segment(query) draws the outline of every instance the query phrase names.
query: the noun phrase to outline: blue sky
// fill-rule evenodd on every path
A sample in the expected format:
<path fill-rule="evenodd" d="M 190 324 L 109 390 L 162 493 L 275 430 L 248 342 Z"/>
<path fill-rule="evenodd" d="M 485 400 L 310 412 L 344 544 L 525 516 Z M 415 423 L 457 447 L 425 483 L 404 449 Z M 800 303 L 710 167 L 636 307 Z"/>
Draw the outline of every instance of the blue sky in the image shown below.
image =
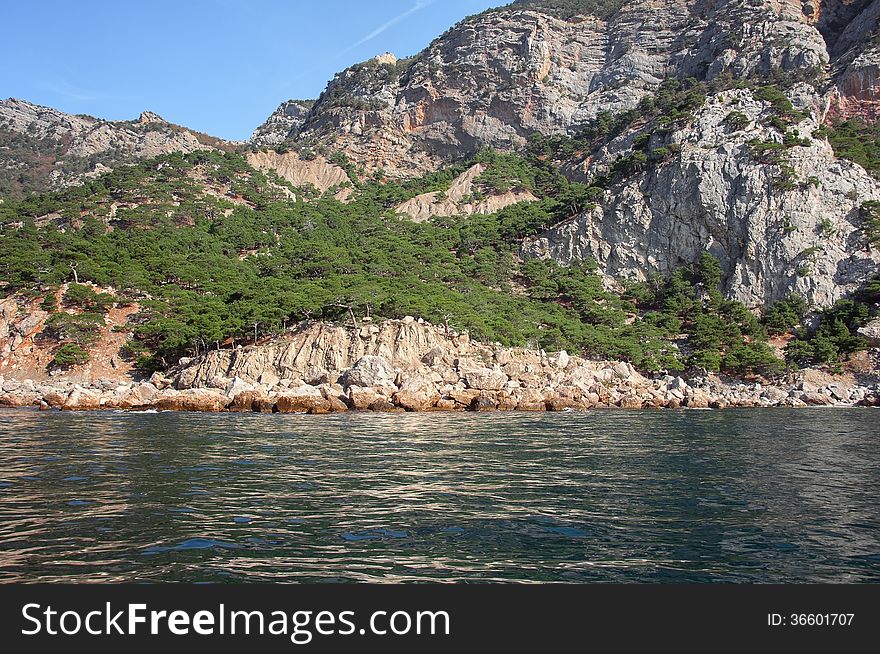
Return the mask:
<path fill-rule="evenodd" d="M 244 139 L 286 98 L 316 98 L 332 75 L 347 66 L 388 50 L 401 57 L 416 53 L 458 20 L 508 0 L 154 0 L 150 2 L 81 0 L 46 0 L 39 2 L 12 2 L 4 4 L 4 35 L 0 42 L 0 98 L 16 97 L 72 113 L 83 113 L 114 120 L 133 119 L 143 110 L 155 111 L 170 121 L 228 139 Z"/>

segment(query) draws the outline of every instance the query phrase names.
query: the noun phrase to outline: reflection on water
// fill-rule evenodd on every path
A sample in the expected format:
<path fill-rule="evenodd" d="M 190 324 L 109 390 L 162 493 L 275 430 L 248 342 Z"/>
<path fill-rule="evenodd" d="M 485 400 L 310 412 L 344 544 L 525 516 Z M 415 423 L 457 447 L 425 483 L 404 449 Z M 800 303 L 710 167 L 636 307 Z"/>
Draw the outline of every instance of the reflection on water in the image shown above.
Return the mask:
<path fill-rule="evenodd" d="M 620 581 L 880 582 L 880 451 L 877 440 L 880 412 L 848 409 L 481 414 L 354 414 L 338 416 L 0 412 L 0 581 L 414 581 Z"/>

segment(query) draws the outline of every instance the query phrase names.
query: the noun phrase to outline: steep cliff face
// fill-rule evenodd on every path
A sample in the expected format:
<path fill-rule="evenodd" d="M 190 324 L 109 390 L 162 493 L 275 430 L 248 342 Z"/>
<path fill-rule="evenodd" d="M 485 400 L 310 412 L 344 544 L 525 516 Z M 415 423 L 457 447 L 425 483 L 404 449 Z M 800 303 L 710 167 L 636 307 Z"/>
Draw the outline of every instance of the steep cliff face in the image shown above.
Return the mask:
<path fill-rule="evenodd" d="M 316 156 L 311 159 L 304 159 L 295 152 L 279 153 L 271 150 L 265 151 L 248 152 L 247 157 L 248 163 L 258 170 L 273 170 L 283 179 L 298 187 L 310 185 L 322 193 L 332 187 L 350 186 L 350 181 L 346 172 L 339 166 L 331 163 L 321 156 Z M 342 198 L 346 197 L 350 189 L 340 189 L 338 196 Z"/>
<path fill-rule="evenodd" d="M 852 117 L 876 119 L 879 0 L 654 0 L 622 3 L 571 3 L 568 11 L 558 10 L 564 3 L 521 2 L 462 21 L 409 62 L 381 57 L 343 72 L 330 83 L 296 136 L 299 141 L 343 150 L 358 165 L 408 177 L 487 147 L 510 150 L 523 149 L 530 134 L 574 134 L 603 112 L 618 113 L 634 108 L 669 78 L 783 80 L 789 96 L 804 114 L 793 132 L 804 144 L 785 149 L 784 162 L 767 163 L 749 142 L 782 143 L 787 136 L 772 124 L 771 107 L 746 89 L 713 94 L 688 125 L 675 129 L 658 147 L 680 149 L 661 164 L 617 182 L 598 206 L 524 242 L 523 256 L 549 257 L 564 263 L 591 257 L 610 275 L 642 279 L 653 273 L 668 273 L 708 249 L 723 262 L 728 295 L 756 307 L 797 292 L 819 306 L 827 306 L 876 271 L 877 255 L 867 247 L 859 217 L 862 202 L 878 199 L 878 182 L 856 165 L 836 159 L 827 142 L 813 133 L 823 122 Z M 562 163 L 571 177 L 585 181 L 609 171 L 615 160 L 630 152 L 642 126 L 636 124 L 589 159 Z M 397 210 L 422 221 L 436 215 L 483 212 L 443 194 L 429 193 L 409 200 Z M 731 113 L 741 114 L 748 124 L 734 130 L 727 120 Z"/>
<path fill-rule="evenodd" d="M 278 145 L 288 138 L 291 133 L 297 133 L 304 123 L 313 103 L 311 100 L 288 100 L 282 104 L 270 115 L 268 119 L 253 132 L 251 142 L 258 147 Z"/>
<path fill-rule="evenodd" d="M 524 255 L 552 258 L 567 263 L 577 259 L 594 258 L 607 274 L 643 280 L 652 273 L 668 274 L 678 266 L 695 260 L 704 249 L 719 258 L 725 271 L 728 295 L 752 306 L 761 306 L 796 291 L 820 307 L 829 305 L 877 269 L 878 253 L 867 247 L 859 216 L 861 203 L 880 198 L 878 182 L 857 165 L 836 159 L 827 142 L 810 137 L 817 126 L 813 118 L 806 118 L 789 132 L 800 136 L 802 145 L 782 147 L 784 136 L 768 124 L 769 105 L 744 89 L 716 94 L 697 114 L 692 123 L 673 132 L 665 145 L 681 149 L 673 158 L 613 185 L 602 204 L 524 242 Z M 627 151 L 634 135 L 628 134 L 612 143 L 602 156 L 589 163 L 588 169 L 593 172 Z M 778 163 L 766 163 L 757 149 L 776 142 L 784 153 Z M 730 115 L 739 115 L 742 127 L 731 126 Z"/>
<path fill-rule="evenodd" d="M 602 111 L 618 112 L 632 108 L 669 76 L 711 79 L 724 75 L 739 77 L 777 75 L 813 81 L 816 110 L 824 112 L 827 105 L 826 72 L 832 73 L 839 113 L 854 113 L 845 106 L 874 99 L 873 48 L 869 42 L 875 29 L 879 3 L 862 0 L 713 0 L 656 0 L 620 3 L 569 3 L 586 11 L 583 15 L 553 11 L 540 2 L 523 2 L 463 20 L 411 60 L 397 60 L 387 54 L 349 69 L 334 77 L 299 129 L 289 134 L 294 140 L 341 149 L 366 170 L 380 169 L 408 177 L 484 147 L 515 149 L 523 146 L 530 133 L 571 133 Z M 604 9 L 599 16 L 589 14 L 591 5 Z M 840 63 L 831 71 L 828 63 Z"/>
<path fill-rule="evenodd" d="M 449 353 L 478 356 L 478 352 L 491 354 L 491 347 L 472 343 L 466 334 L 457 334 L 410 318 L 402 321 L 386 321 L 376 325 L 366 322 L 357 331 L 343 325 L 320 323 L 303 325 L 290 337 L 276 341 L 267 346 L 228 350 L 213 351 L 186 365 L 179 375 L 177 385 L 182 388 L 208 386 L 214 377 L 232 378 L 237 377 L 259 382 L 260 378 L 288 379 L 305 378 L 314 370 L 335 373 L 334 380 L 363 356 L 379 356 L 385 358 L 393 367 L 411 370 L 419 368 L 425 355 L 436 347 L 445 355 Z"/>
<path fill-rule="evenodd" d="M 211 147 L 210 142 L 220 141 L 171 124 L 151 112 L 144 112 L 136 121 L 114 122 L 86 116 L 76 116 L 16 99 L 0 100 L 0 193 L 12 193 L 52 189 L 70 185 L 85 177 L 98 175 L 121 163 L 144 159 L 175 151 L 188 152 Z"/>
<path fill-rule="evenodd" d="M 486 167 L 481 164 L 475 164 L 453 180 L 446 192 L 433 191 L 416 196 L 399 205 L 395 211 L 417 222 L 423 222 L 434 217 L 482 214 L 492 214 L 508 206 L 522 202 L 533 202 L 539 199 L 529 191 L 524 189 L 513 189 L 502 193 L 494 192 L 485 197 L 481 194 L 475 197 L 474 193 L 477 189 L 475 182 Z"/>
<path fill-rule="evenodd" d="M 841 8 L 850 9 L 843 16 L 852 18 L 847 22 L 838 19 L 837 24 L 846 24 L 836 36 L 824 29 L 829 46 L 835 57 L 833 71 L 835 82 L 830 98 L 830 117 L 843 119 L 857 117 L 874 123 L 880 115 L 877 108 L 880 103 L 880 86 L 878 82 L 880 66 L 880 37 L 878 33 L 878 21 L 880 17 L 880 2 L 874 0 L 868 3 L 855 2 Z"/>

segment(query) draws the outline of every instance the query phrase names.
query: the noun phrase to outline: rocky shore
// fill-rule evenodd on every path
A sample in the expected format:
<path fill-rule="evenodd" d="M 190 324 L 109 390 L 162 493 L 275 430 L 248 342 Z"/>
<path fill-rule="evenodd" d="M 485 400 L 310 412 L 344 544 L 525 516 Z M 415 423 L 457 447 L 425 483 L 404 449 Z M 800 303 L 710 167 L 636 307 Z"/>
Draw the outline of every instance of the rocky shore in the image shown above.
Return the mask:
<path fill-rule="evenodd" d="M 375 324 L 365 321 L 356 328 L 326 323 L 309 323 L 268 344 L 211 352 L 196 359 L 183 359 L 175 370 L 146 379 L 75 381 L 61 377 L 43 380 L 0 378 L 0 406 L 22 406 L 68 410 L 157 410 L 303 413 L 322 414 L 352 410 L 389 411 L 548 411 L 617 408 L 626 409 L 839 406 L 880 406 L 876 366 L 864 373 L 831 374 L 816 370 L 798 371 L 781 380 L 742 381 L 712 374 L 643 376 L 626 362 L 590 361 L 564 352 L 549 353 L 474 342 L 467 335 L 408 318 Z"/>

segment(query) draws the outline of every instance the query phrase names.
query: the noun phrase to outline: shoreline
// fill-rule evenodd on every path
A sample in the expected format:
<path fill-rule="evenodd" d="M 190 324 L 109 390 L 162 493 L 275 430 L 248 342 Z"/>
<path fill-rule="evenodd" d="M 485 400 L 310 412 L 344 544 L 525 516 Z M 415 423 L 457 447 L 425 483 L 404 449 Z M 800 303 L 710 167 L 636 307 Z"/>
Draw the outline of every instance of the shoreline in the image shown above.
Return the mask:
<path fill-rule="evenodd" d="M 844 376 L 834 376 L 814 370 L 803 371 L 798 379 L 785 384 L 731 383 L 715 375 L 691 380 L 670 376 L 648 379 L 616 363 L 618 376 L 583 389 L 569 384 L 539 389 L 518 386 L 490 389 L 468 386 L 439 389 L 425 385 L 423 377 L 397 379 L 401 384 L 362 386 L 343 380 L 310 384 L 301 379 L 283 380 L 271 387 L 236 377 L 230 380 L 214 379 L 214 385 L 177 389 L 174 380 L 158 373 L 143 381 L 106 380 L 85 384 L 62 380 L 45 383 L 0 379 L 0 408 L 26 408 L 68 411 L 183 411 L 209 413 L 247 413 L 334 414 L 348 412 L 542 412 L 608 410 L 715 409 L 735 408 L 880 407 L 880 392 L 875 384 L 861 385 Z M 470 376 L 474 385 L 492 370 L 486 369 Z M 490 382 L 498 386 L 500 378 Z"/>
<path fill-rule="evenodd" d="M 94 371 L 75 369 L 40 380 L 26 378 L 27 368 L 0 371 L 0 406 L 70 410 L 135 410 L 330 414 L 351 411 L 399 412 L 450 411 L 549 411 L 605 409 L 718 409 L 733 407 L 880 406 L 880 351 L 871 350 L 861 362 L 852 362 L 846 371 L 834 374 L 818 369 L 804 369 L 770 380 L 757 377 L 749 381 L 695 369 L 688 373 L 643 375 L 628 362 L 587 359 L 561 351 L 552 353 L 471 340 L 469 335 L 409 317 L 375 324 L 365 320 L 358 329 L 331 323 L 309 323 L 267 343 L 207 352 L 198 357 L 181 359 L 173 369 L 142 380 L 120 370 L 113 379 L 105 377 L 108 366 L 99 365 Z"/>

